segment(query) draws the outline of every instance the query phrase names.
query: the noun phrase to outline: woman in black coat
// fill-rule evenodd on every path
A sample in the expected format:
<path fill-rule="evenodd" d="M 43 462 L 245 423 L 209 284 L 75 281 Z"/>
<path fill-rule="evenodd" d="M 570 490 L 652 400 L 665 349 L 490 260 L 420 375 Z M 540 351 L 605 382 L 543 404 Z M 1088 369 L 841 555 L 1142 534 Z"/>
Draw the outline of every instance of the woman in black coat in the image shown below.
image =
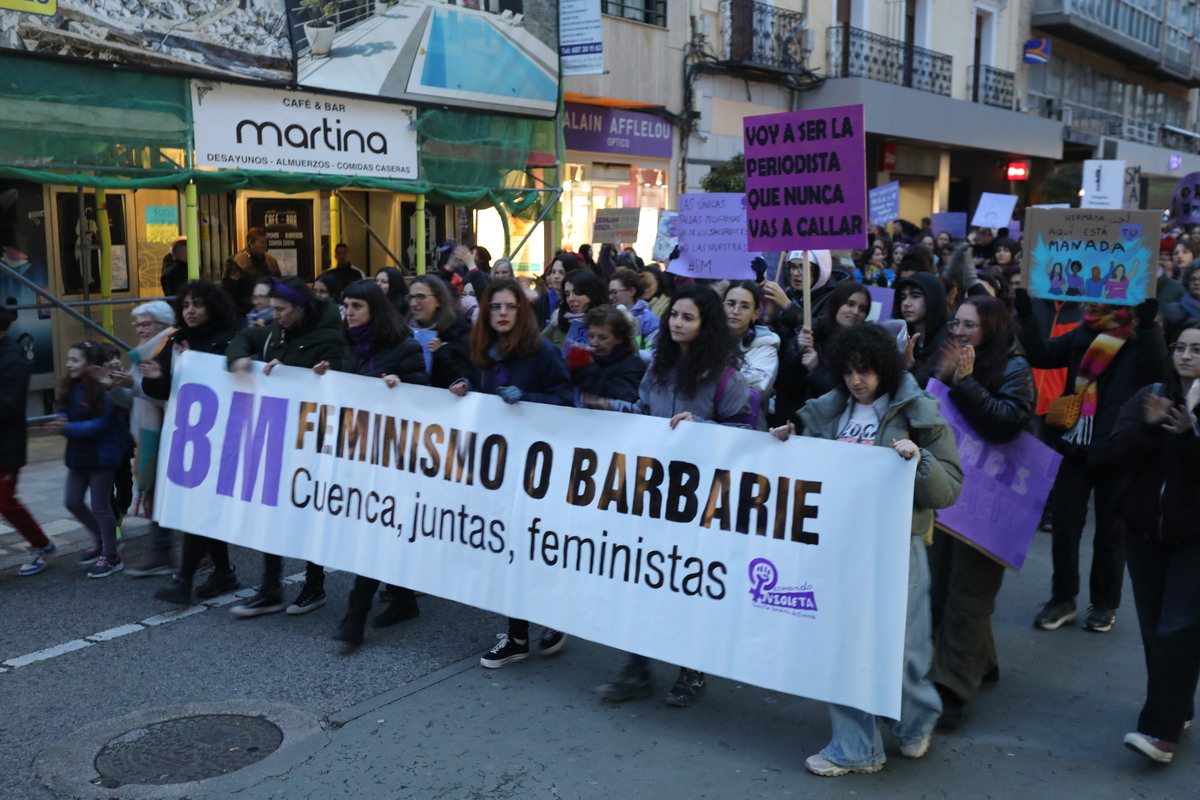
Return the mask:
<path fill-rule="evenodd" d="M 476 384 L 479 372 L 471 360 L 471 323 L 459 309 L 453 297 L 453 289 L 439 278 L 432 275 L 422 275 L 413 281 L 408 297 L 410 311 L 408 323 L 415 330 L 430 330 L 436 335 L 428 343 L 430 384 L 439 388 L 446 388 L 461 379 Z"/>
<path fill-rule="evenodd" d="M 429 385 L 421 347 L 395 313 L 381 288 L 374 281 L 360 280 L 349 285 L 343 294 L 346 315 L 342 325 L 343 353 L 339 370 L 369 377 L 381 377 L 390 388 L 401 383 Z M 362 644 L 365 624 L 379 580 L 358 575 L 349 598 L 349 608 L 333 637 L 352 646 Z M 415 595 L 409 588 L 389 586 L 390 606 L 374 620 L 374 627 L 386 627 L 420 615 Z M 318 375 L 323 375 L 332 367 L 328 361 L 321 361 L 311 369 Z"/>
<path fill-rule="evenodd" d="M 1171 349 L 1174 370 L 1165 382 L 1145 387 L 1123 405 L 1109 439 L 1097 447 L 1098 462 L 1120 473 L 1125 482 L 1118 510 L 1126 525 L 1125 548 L 1147 666 L 1147 692 L 1136 730 L 1124 736 L 1125 745 L 1159 763 L 1169 763 L 1185 727 L 1194 717 L 1194 701 L 1200 669 L 1200 499 L 1200 320 L 1184 326 Z"/>
<path fill-rule="evenodd" d="M 990 620 L 1006 567 L 937 526 L 930 554 L 935 642 L 931 676 L 943 700 L 942 727 L 954 727 L 961 719 L 964 706 L 972 700 L 983 682 L 998 678 L 997 657 Z M 943 349 L 937 378 L 950 387 L 950 397 L 957 408 L 980 436 L 992 443 L 1007 443 L 1020 435 L 1033 416 L 1035 396 L 1031 367 L 1016 349 L 1011 314 L 1004 303 L 986 294 L 966 299 L 947 326 L 951 337 Z"/>
<path fill-rule="evenodd" d="M 239 321 L 235 307 L 220 287 L 210 281 L 198 280 L 187 284 L 179 291 L 174 304 L 180 327 L 172 334 L 153 360 L 143 362 L 138 366 L 142 376 L 142 391 L 149 397 L 163 401 L 168 400 L 172 382 L 172 361 L 175 351 L 186 349 L 223 356 L 233 338 Z M 172 583 L 155 592 L 155 599 L 186 606 L 193 604 L 193 598 L 208 599 L 237 589 L 241 586 L 230 562 L 228 543 L 195 534 L 184 533 L 180 569 Z M 199 564 L 206 555 L 212 560 L 214 570 L 205 581 L 193 590 L 192 583 Z"/>

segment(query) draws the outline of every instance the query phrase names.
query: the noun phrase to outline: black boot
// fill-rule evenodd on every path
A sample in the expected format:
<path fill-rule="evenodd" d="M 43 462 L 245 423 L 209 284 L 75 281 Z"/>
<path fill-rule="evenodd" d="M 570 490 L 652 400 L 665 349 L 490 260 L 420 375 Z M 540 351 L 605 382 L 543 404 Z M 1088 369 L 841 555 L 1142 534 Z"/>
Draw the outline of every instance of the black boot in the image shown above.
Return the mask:
<path fill-rule="evenodd" d="M 372 626 L 378 628 L 388 627 L 419 616 L 419 609 L 415 595 L 412 590 L 401 587 L 393 587 L 390 592 L 391 599 L 387 608 L 374 618 Z"/>
<path fill-rule="evenodd" d="M 343 618 L 332 638 L 336 641 L 340 641 L 355 646 L 363 643 L 367 613 L 366 609 L 358 610 L 351 608 Z"/>
<path fill-rule="evenodd" d="M 154 598 L 182 606 L 190 606 L 194 604 L 192 593 L 192 586 L 191 581 L 185 581 L 176 577 L 170 584 L 161 588 L 154 593 Z"/>

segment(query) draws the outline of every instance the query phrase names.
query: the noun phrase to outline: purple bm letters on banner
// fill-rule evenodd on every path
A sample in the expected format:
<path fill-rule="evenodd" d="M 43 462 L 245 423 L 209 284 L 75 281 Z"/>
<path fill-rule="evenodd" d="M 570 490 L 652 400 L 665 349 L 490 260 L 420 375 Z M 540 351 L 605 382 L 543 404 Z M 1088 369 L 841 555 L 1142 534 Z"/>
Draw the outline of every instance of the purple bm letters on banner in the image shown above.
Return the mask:
<path fill-rule="evenodd" d="M 1015 441 L 1005 444 L 993 444 L 980 437 L 950 399 L 948 387 L 935 379 L 929 382 L 928 389 L 941 403 L 941 413 L 955 433 L 964 475 L 962 492 L 955 506 L 937 512 L 937 521 L 966 541 L 1016 571 L 1021 569 L 1037 529 L 1041 514 L 1061 462 L 1060 455 L 1028 433 L 1023 433 Z"/>

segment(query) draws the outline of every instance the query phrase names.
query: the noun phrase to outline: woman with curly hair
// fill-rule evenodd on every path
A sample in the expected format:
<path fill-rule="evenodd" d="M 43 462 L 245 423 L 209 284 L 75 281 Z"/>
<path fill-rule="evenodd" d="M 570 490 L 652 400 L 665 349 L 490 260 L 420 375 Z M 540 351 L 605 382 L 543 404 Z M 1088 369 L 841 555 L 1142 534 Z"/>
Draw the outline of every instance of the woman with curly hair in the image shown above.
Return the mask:
<path fill-rule="evenodd" d="M 676 292 L 662 321 L 667 335 L 660 335 L 652 362 L 639 387 L 639 400 L 632 402 L 586 394 L 581 397 L 581 404 L 589 408 L 637 413 L 667 418 L 672 430 L 682 421 L 707 422 L 753 428 L 755 420 L 748 420 L 749 384 L 739 370 L 742 360 L 737 343 L 730 333 L 721 298 L 709 287 L 689 285 Z M 620 675 L 596 689 L 607 701 L 616 702 L 648 696 L 654 686 L 647 657 L 629 653 Z M 688 708 L 697 701 L 707 685 L 704 673 L 684 667 L 664 700 L 668 705 Z"/>
<path fill-rule="evenodd" d="M 574 393 L 561 351 L 538 333 L 533 307 L 519 285 L 513 280 L 503 279 L 490 282 L 480 299 L 481 313 L 471 332 L 471 357 L 481 376 L 476 387 L 465 377 L 449 386 L 449 391 L 460 398 L 473 390 L 496 395 L 510 405 L 523 401 L 571 407 L 574 403 Z M 497 635 L 497 642 L 481 659 L 482 667 L 496 669 L 529 657 L 529 621 L 509 618 L 507 632 Z M 561 632 L 548 629 L 540 639 L 541 654 L 552 655 L 562 649 L 566 636 Z"/>
<path fill-rule="evenodd" d="M 568 343 L 578 346 L 587 347 L 587 331 L 581 320 L 589 309 L 597 307 L 607 302 L 607 292 L 604 284 L 591 270 L 579 269 L 568 274 L 563 281 L 563 296 L 559 306 L 553 313 L 549 322 L 542 331 L 542 335 L 564 350 Z"/>
<path fill-rule="evenodd" d="M 932 733 L 942 710 L 941 700 L 929 676 L 932 655 L 930 576 L 924 541 L 933 528 L 934 510 L 954 505 L 962 488 L 962 473 L 953 431 L 939 414 L 937 402 L 919 388 L 897 348 L 894 337 L 878 324 L 866 323 L 842 330 L 830 343 L 830 368 L 843 379 L 843 385 L 807 403 L 790 423 L 771 430 L 774 435 L 784 440 L 798 431 L 807 436 L 869 446 L 890 447 L 907 460 L 917 459 L 909 550 L 909 578 L 902 672 L 902 715 L 891 726 L 899 742 L 902 756 L 921 759 L 928 751 Z M 829 708 L 833 730 L 830 745 L 806 760 L 806 768 L 819 776 L 879 772 L 885 761 L 879 718 L 855 708 L 833 704 Z"/>

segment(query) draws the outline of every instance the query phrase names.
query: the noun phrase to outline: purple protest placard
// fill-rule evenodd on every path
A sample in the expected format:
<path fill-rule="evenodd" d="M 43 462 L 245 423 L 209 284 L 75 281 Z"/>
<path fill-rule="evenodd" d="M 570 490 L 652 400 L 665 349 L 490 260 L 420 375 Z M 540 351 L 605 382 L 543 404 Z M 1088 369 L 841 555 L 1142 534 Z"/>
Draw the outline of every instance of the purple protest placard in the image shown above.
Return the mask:
<path fill-rule="evenodd" d="M 566 148 L 574 150 L 668 159 L 673 156 L 674 128 L 670 122 L 652 115 L 600 106 L 565 103 L 563 118 L 563 134 Z"/>
<path fill-rule="evenodd" d="M 867 216 L 863 105 L 858 105 L 744 117 L 745 175 L 749 251 L 808 249 L 851 249 L 865 246 Z"/>
<path fill-rule="evenodd" d="M 941 403 L 941 413 L 955 433 L 964 476 L 962 492 L 955 506 L 937 511 L 937 522 L 960 538 L 1014 571 L 1020 571 L 1029 550 L 1061 461 L 1059 454 L 1025 431 L 1015 441 L 1005 444 L 993 444 L 980 437 L 950 399 L 948 387 L 935 379 L 930 381 L 927 388 Z"/>
<path fill-rule="evenodd" d="M 891 316 L 894 303 L 895 290 L 890 288 L 868 285 L 867 290 L 870 295 L 871 307 L 867 317 L 867 321 L 877 322 L 888 320 Z"/>
<path fill-rule="evenodd" d="M 900 185 L 897 180 L 869 190 L 868 194 L 869 220 L 871 225 L 885 225 L 899 218 L 900 214 Z"/>
<path fill-rule="evenodd" d="M 671 264 L 671 272 L 695 278 L 753 279 L 752 259 L 759 254 L 748 252 L 746 245 L 746 216 L 745 195 L 738 193 L 698 193 L 679 195 L 679 212 L 671 222 L 670 233 L 678 240 L 678 257 Z"/>
<path fill-rule="evenodd" d="M 932 224 L 935 234 L 945 231 L 954 239 L 966 239 L 968 218 L 967 212 L 936 212 L 931 215 Z"/>

